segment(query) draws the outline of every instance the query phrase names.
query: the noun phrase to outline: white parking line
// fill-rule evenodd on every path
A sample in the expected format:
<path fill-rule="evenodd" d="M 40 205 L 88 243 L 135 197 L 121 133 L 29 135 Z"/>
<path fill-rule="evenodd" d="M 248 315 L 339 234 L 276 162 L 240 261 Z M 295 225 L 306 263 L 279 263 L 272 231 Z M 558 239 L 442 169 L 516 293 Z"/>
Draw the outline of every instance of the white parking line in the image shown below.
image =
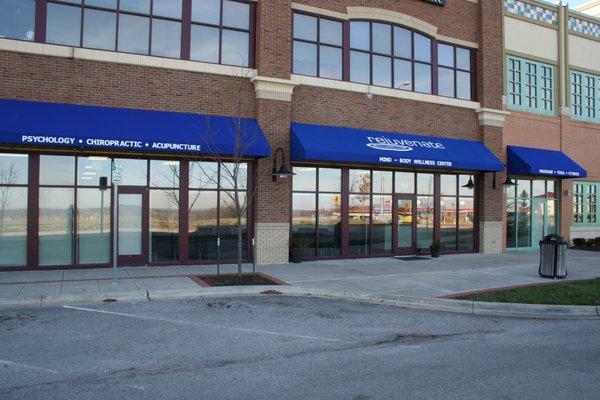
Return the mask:
<path fill-rule="evenodd" d="M 312 336 L 291 334 L 265 330 L 246 328 L 232 327 L 194 322 L 156 317 L 125 313 L 71 306 L 63 306 L 63 308 L 82 311 L 126 317 L 162 322 L 204 327 L 230 330 L 234 331 L 255 333 L 274 336 L 278 336 L 302 339 L 320 341 L 344 343 L 355 343 L 357 342 L 333 338 Z"/>
<path fill-rule="evenodd" d="M 41 371 L 47 372 L 55 374 L 59 374 L 59 372 L 55 370 L 24 364 L 0 359 L 0 364 L 9 365 L 10 365 L 26 369 Z"/>

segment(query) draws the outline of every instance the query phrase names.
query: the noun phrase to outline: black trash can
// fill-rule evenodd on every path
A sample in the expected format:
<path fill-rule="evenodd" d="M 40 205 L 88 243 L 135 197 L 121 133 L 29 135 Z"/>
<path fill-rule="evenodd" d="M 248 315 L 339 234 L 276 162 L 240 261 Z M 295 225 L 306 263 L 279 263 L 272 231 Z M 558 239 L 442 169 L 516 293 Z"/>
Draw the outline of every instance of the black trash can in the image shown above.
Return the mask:
<path fill-rule="evenodd" d="M 547 278 L 560 279 L 568 277 L 567 276 L 566 255 L 568 247 L 567 241 L 562 237 L 556 234 L 552 234 L 545 237 L 540 243 L 540 253 L 539 276 Z"/>

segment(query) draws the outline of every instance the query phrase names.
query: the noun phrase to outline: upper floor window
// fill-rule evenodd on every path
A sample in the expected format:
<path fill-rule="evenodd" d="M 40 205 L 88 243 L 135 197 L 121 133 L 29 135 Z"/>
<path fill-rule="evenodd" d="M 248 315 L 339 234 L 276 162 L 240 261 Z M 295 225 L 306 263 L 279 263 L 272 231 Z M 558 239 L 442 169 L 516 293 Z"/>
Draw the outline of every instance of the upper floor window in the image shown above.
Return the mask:
<path fill-rule="evenodd" d="M 44 1 L 28 0 L 0 0 L 0 36 L 24 40 L 34 40 L 54 44 L 173 58 L 188 59 L 239 66 L 250 66 L 252 62 L 253 4 L 239 0 L 48 0 Z M 40 13 L 36 16 L 36 4 L 45 4 Z M 45 27 L 36 35 L 36 25 Z"/>
<path fill-rule="evenodd" d="M 294 13 L 293 18 L 293 67 L 294 73 L 300 74 L 341 80 L 343 77 L 343 26 L 341 22 L 329 19 Z"/>
<path fill-rule="evenodd" d="M 193 0 L 191 17 L 192 21 L 191 30 L 190 59 L 194 60 L 241 66 L 250 66 L 250 16 L 251 12 L 250 4 L 228 0 Z"/>
<path fill-rule="evenodd" d="M 46 42 L 57 44 L 90 48 L 161 56 L 175 58 L 179 58 L 181 54 L 181 34 L 182 0 L 112 0 L 70 0 L 67 5 L 62 2 L 49 1 L 47 5 L 46 26 Z"/>
<path fill-rule="evenodd" d="M 442 96 L 453 97 L 469 100 L 472 98 L 472 83 L 471 66 L 472 60 L 471 51 L 467 49 L 443 43 L 438 43 L 437 50 L 438 60 L 438 94 Z"/>
<path fill-rule="evenodd" d="M 549 115 L 554 115 L 554 66 L 542 63 L 511 56 L 507 58 L 507 93 L 508 107 L 511 109 Z"/>
<path fill-rule="evenodd" d="M 350 81 L 425 93 L 432 93 L 432 46 L 431 39 L 418 33 L 399 27 L 377 22 L 353 21 L 350 24 Z"/>
<path fill-rule="evenodd" d="M 577 71 L 571 71 L 571 93 L 572 115 L 572 119 L 592 122 L 596 122 L 600 123 L 600 76 L 585 73 Z"/>
<path fill-rule="evenodd" d="M 36 0 L 0 0 L 0 25 L 0 37 L 33 41 L 34 40 L 35 26 L 35 18 Z"/>

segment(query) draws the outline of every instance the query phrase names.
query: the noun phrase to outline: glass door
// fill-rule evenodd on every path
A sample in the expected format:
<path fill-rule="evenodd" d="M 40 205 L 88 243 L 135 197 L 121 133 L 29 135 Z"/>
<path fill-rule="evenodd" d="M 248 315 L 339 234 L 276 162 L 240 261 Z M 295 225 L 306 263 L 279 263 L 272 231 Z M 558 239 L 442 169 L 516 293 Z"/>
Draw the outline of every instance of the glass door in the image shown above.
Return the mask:
<path fill-rule="evenodd" d="M 395 202 L 395 247 L 395 254 L 401 255 L 404 254 L 415 254 L 415 240 L 416 232 L 415 227 L 416 213 L 414 196 L 408 195 L 396 195 Z"/>
<path fill-rule="evenodd" d="M 148 197 L 146 188 L 119 187 L 118 200 L 118 260 L 120 266 L 133 265 L 147 265 L 148 261 Z"/>
<path fill-rule="evenodd" d="M 532 247 L 537 247 L 540 240 L 542 240 L 545 235 L 546 216 L 547 212 L 546 207 L 546 198 L 542 199 L 533 199 L 532 210 L 533 210 L 532 221 Z"/>

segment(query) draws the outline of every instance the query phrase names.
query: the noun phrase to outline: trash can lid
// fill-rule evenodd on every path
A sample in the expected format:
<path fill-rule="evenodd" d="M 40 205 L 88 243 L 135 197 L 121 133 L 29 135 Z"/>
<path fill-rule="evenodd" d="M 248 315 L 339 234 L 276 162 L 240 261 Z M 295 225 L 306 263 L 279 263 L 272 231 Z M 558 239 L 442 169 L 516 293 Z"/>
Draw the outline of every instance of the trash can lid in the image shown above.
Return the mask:
<path fill-rule="evenodd" d="M 545 236 L 542 242 L 544 243 L 561 244 L 567 244 L 566 239 L 557 234 L 551 234 L 546 236 Z"/>

